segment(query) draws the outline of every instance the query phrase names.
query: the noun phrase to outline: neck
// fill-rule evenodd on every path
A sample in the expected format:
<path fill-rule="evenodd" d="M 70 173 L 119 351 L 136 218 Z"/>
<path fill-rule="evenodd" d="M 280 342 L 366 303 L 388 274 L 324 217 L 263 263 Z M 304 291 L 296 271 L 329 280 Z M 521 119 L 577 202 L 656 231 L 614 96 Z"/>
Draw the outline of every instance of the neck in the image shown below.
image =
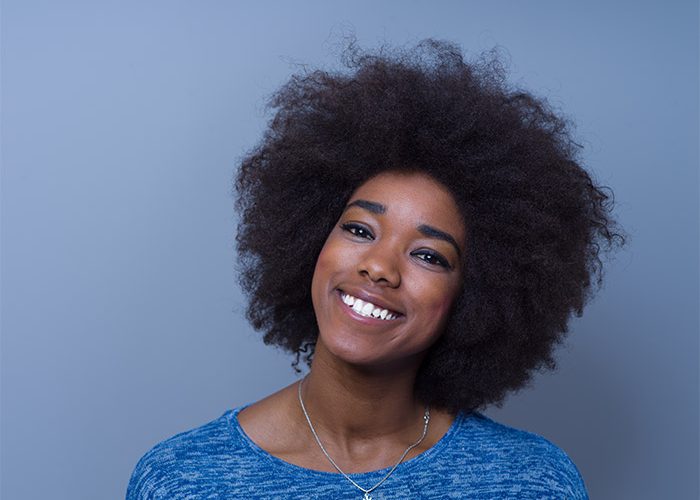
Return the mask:
<path fill-rule="evenodd" d="M 324 434 L 333 435 L 339 446 L 355 441 L 367 441 L 380 438 L 410 436 L 415 437 L 417 428 L 422 427 L 422 416 L 426 407 L 415 399 L 413 390 L 418 364 L 390 370 L 373 370 L 336 362 L 319 342 L 316 350 L 311 370 L 302 387 L 302 398 L 315 428 L 325 430 Z"/>

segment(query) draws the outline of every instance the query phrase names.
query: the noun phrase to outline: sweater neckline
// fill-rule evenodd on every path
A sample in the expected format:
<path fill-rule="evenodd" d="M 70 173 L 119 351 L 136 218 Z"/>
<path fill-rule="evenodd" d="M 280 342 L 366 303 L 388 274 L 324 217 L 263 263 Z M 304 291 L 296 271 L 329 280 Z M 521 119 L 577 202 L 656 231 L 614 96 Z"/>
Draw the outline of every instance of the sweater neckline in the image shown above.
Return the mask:
<path fill-rule="evenodd" d="M 321 471 L 307 468 L 293 464 L 271 454 L 257 445 L 245 432 L 238 421 L 238 414 L 251 404 L 247 404 L 228 411 L 228 418 L 231 429 L 251 452 L 275 466 L 296 474 L 305 474 L 318 477 L 325 477 L 340 476 L 338 472 Z M 467 417 L 461 411 L 455 417 L 447 432 L 429 449 L 412 458 L 401 463 L 396 469 L 395 474 L 404 471 L 409 471 L 414 468 L 423 465 L 433 459 L 448 446 L 459 428 Z M 360 473 L 347 474 L 354 479 L 361 480 L 370 479 L 375 476 L 386 474 L 394 466 Z"/>

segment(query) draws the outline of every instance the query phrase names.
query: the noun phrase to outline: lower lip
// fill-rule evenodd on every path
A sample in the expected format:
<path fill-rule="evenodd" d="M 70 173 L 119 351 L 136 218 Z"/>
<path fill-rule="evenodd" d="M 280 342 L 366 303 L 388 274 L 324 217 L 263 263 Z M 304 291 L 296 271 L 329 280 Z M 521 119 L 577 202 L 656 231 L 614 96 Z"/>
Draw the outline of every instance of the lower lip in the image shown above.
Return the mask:
<path fill-rule="evenodd" d="M 342 295 L 343 291 L 337 290 L 336 296 L 343 311 L 354 320 L 368 325 L 379 326 L 377 325 L 388 326 L 398 321 L 400 321 L 403 316 L 399 316 L 392 320 L 385 320 L 359 314 L 354 309 L 343 302 Z"/>

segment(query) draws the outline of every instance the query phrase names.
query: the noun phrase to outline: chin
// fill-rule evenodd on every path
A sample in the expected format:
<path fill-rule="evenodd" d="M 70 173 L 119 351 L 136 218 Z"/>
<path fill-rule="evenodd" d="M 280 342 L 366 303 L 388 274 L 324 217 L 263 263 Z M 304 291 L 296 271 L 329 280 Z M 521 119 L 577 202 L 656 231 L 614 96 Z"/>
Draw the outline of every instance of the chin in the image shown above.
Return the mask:
<path fill-rule="evenodd" d="M 320 336 L 318 342 L 323 344 L 320 350 L 327 351 L 321 355 L 328 358 L 326 362 L 346 364 L 359 369 L 386 371 L 384 370 L 397 370 L 410 366 L 418 366 L 423 357 L 422 353 L 407 353 L 400 355 L 395 346 L 388 346 L 384 349 L 374 343 L 363 342 L 362 339 L 354 339 L 350 336 L 341 338 L 324 338 Z"/>
<path fill-rule="evenodd" d="M 359 339 L 346 338 L 326 338 L 320 337 L 319 341 L 323 342 L 323 346 L 328 353 L 334 359 L 348 364 L 361 366 L 377 364 L 382 362 L 381 357 L 378 357 L 377 349 L 367 345 Z"/>

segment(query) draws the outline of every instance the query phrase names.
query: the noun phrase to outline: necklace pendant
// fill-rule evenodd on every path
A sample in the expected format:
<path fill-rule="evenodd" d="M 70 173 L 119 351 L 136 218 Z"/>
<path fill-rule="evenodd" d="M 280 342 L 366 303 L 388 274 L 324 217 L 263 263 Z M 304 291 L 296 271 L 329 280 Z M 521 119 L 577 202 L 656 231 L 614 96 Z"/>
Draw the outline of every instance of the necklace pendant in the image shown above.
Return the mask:
<path fill-rule="evenodd" d="M 369 493 L 370 492 L 365 492 L 363 498 L 363 500 L 372 500 L 372 498 Z"/>

